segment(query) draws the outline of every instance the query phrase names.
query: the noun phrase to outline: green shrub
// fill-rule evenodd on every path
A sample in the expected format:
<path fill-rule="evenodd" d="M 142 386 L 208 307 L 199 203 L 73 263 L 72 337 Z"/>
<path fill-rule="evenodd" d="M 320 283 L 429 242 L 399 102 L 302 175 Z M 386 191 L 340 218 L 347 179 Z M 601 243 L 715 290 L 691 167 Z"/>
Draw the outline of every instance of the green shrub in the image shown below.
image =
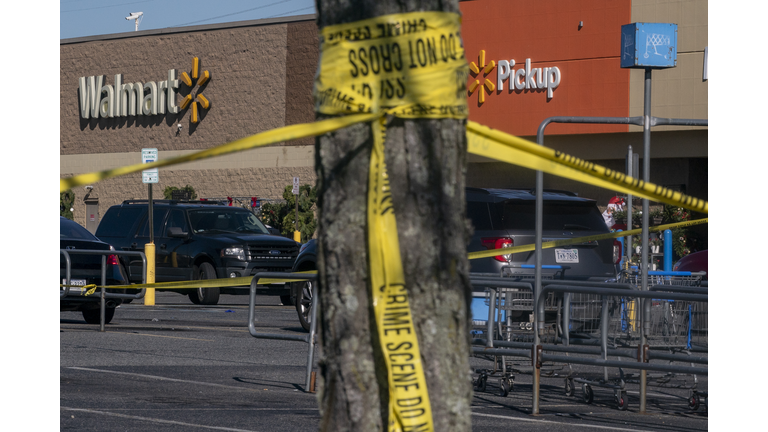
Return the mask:
<path fill-rule="evenodd" d="M 185 191 L 189 193 L 189 200 L 193 200 L 197 198 L 197 195 L 193 187 L 188 184 L 182 188 L 180 188 L 173 186 L 168 186 L 163 190 L 164 199 L 169 200 L 173 199 L 172 197 L 173 191 Z"/>
<path fill-rule="evenodd" d="M 68 219 L 73 220 L 73 214 L 71 209 L 73 208 L 75 199 L 75 193 L 70 189 L 60 193 L 60 215 Z"/>
<path fill-rule="evenodd" d="M 266 203 L 262 205 L 261 210 L 262 221 L 266 224 L 278 229 L 284 235 L 291 238 L 295 229 L 296 213 L 296 196 L 292 192 L 292 185 L 288 185 L 284 190 L 283 197 L 286 201 L 282 203 Z M 306 184 L 299 187 L 298 204 L 298 221 L 302 244 L 312 238 L 317 226 L 317 221 L 314 214 L 314 210 L 317 200 L 317 189 Z"/>

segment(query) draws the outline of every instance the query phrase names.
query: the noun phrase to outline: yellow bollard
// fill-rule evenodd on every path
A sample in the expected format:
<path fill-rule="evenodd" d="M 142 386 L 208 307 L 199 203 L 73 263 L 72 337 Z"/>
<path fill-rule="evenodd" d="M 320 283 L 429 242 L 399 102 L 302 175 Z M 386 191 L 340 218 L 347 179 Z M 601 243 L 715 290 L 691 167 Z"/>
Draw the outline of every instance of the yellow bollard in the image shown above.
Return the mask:
<path fill-rule="evenodd" d="M 633 332 L 637 331 L 636 326 L 636 300 L 632 300 L 628 302 L 627 310 L 628 314 L 628 319 L 630 323 L 631 329 Z"/>
<path fill-rule="evenodd" d="M 147 243 L 145 246 L 145 254 L 147 262 L 147 266 L 146 283 L 151 284 L 155 283 L 155 247 L 154 243 Z M 144 301 L 144 305 L 155 305 L 155 288 L 147 288 L 145 294 Z"/>
<path fill-rule="evenodd" d="M 294 241 L 299 242 L 300 242 L 301 236 L 300 231 L 294 231 L 294 238 L 293 236 Z"/>

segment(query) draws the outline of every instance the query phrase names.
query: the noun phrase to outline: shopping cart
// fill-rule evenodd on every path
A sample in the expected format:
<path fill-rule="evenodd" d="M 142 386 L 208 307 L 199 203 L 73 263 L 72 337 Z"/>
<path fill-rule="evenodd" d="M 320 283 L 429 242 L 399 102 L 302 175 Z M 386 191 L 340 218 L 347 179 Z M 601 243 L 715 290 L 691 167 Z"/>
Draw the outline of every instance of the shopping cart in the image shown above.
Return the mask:
<path fill-rule="evenodd" d="M 656 353 L 685 354 L 689 356 L 708 352 L 708 304 L 701 302 L 662 300 L 652 299 L 648 308 L 649 321 L 646 325 L 646 343 L 649 349 Z M 702 283 L 706 272 L 648 271 L 648 289 L 652 291 L 677 292 L 707 292 Z M 625 313 L 612 323 L 612 335 L 614 342 L 626 345 L 638 344 L 641 336 L 639 303 L 631 299 L 622 299 Z M 688 407 L 694 410 L 698 409 L 702 401 L 706 404 L 707 393 L 697 391 L 698 379 L 696 375 L 687 375 L 671 373 L 647 373 L 648 385 L 659 387 L 671 387 L 689 390 Z M 622 272 L 622 278 L 638 287 L 641 285 L 641 276 L 637 268 Z M 637 376 L 627 375 L 627 383 L 638 383 Z"/>
<path fill-rule="evenodd" d="M 636 327 L 632 319 L 636 313 L 635 303 L 628 297 L 605 296 L 585 294 L 565 294 L 563 307 L 568 310 L 568 331 L 564 335 L 564 344 L 601 346 L 600 354 L 607 361 L 609 353 L 620 348 L 625 348 L 632 343 L 625 335 L 632 337 L 631 329 Z M 587 373 L 581 370 L 578 377 L 571 363 L 568 363 L 568 372 L 565 378 L 565 392 L 567 396 L 574 396 L 576 384 L 581 384 L 583 400 L 590 405 L 594 398 L 593 386 L 613 390 L 614 401 L 619 410 L 627 410 L 628 402 L 625 374 L 622 368 L 618 368 L 618 376 L 611 376 L 607 367 L 603 367 L 602 374 L 595 372 Z M 620 338 L 615 336 L 625 336 Z"/>
<path fill-rule="evenodd" d="M 646 334 L 647 343 L 652 348 L 657 348 L 673 350 L 685 350 L 706 351 L 708 343 L 708 307 L 706 303 L 683 301 L 659 300 L 653 299 L 650 306 L 650 320 Z M 648 271 L 648 289 L 652 291 L 681 292 L 705 292 L 702 283 L 705 272 Z M 627 312 L 619 324 L 625 334 L 639 337 L 639 315 L 636 311 L 636 305 L 630 301 L 626 305 Z M 640 288 L 641 280 L 641 275 L 635 268 L 622 273 L 622 278 Z"/>
<path fill-rule="evenodd" d="M 483 307 L 473 307 L 473 335 L 492 341 L 516 342 L 520 348 L 524 346 L 529 350 L 534 338 L 533 329 L 533 294 L 534 274 L 529 271 L 535 269 L 533 265 L 513 265 L 504 266 L 500 275 L 485 275 L 473 274 L 473 287 L 483 287 L 485 291 L 473 293 L 473 302 L 477 305 L 480 299 L 484 300 Z M 478 375 L 473 380 L 475 390 L 482 392 L 486 390 L 486 383 L 492 378 L 499 378 L 499 395 L 506 396 L 514 387 L 515 373 L 532 373 L 529 357 L 520 357 L 505 355 L 489 355 L 494 364 L 491 369 L 480 368 L 473 371 Z M 562 280 L 565 271 L 571 267 L 558 265 L 543 265 L 542 281 Z M 561 300 L 550 294 L 546 301 L 545 312 L 558 318 L 561 307 Z M 556 320 L 552 318 L 546 333 L 553 341 L 561 331 L 555 324 Z M 555 369 L 549 364 L 544 373 L 554 373 Z"/>

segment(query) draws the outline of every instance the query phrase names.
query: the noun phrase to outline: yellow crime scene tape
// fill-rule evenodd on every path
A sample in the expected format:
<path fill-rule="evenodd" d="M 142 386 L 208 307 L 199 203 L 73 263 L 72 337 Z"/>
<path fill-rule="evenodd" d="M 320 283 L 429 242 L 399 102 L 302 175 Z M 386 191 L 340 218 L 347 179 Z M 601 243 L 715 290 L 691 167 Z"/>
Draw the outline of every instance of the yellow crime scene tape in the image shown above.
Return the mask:
<path fill-rule="evenodd" d="M 542 242 L 542 249 L 551 248 L 593 241 L 608 239 L 613 239 L 633 235 L 631 236 L 642 234 L 642 228 L 630 230 L 575 238 L 565 239 L 547 242 Z M 528 244 L 524 245 L 468 253 L 468 260 L 497 256 L 501 254 L 505 255 L 522 252 L 526 252 L 535 250 L 535 244 Z M 679 228 L 708 223 L 708 218 L 696 220 L 680 222 L 650 227 L 649 232 L 663 231 L 669 229 Z"/>
<path fill-rule="evenodd" d="M 397 228 L 389 182 L 384 159 L 384 117 L 378 121 L 374 123 L 374 141 L 370 162 L 368 199 L 369 245 L 369 262 L 373 304 L 380 342 L 387 366 L 390 396 L 389 411 L 389 431 L 417 430 L 433 431 L 431 408 L 418 341 L 414 327 L 401 259 Z"/>
<path fill-rule="evenodd" d="M 468 112 L 465 90 L 468 73 L 460 31 L 460 16 L 454 13 L 436 12 L 414 12 L 388 15 L 351 23 L 328 26 L 321 30 L 320 65 L 314 88 L 316 112 L 328 115 L 341 115 L 355 113 L 379 113 L 382 117 L 372 122 L 373 147 L 371 153 L 368 190 L 368 250 L 373 307 L 382 351 L 387 365 L 389 392 L 389 431 L 434 431 L 430 401 L 416 332 L 414 327 L 401 259 L 396 220 L 384 157 L 385 125 L 384 113 L 401 118 L 443 118 L 466 119 Z"/>
<path fill-rule="evenodd" d="M 86 289 L 85 293 L 82 294 L 85 296 L 90 295 L 94 293 L 96 289 L 101 288 L 101 286 L 96 284 L 79 285 L 65 284 L 60 284 L 60 287 L 63 288 L 67 287 L 72 288 Z M 109 288 L 114 288 L 111 286 L 109 286 Z"/>
<path fill-rule="evenodd" d="M 106 179 L 142 171 L 146 169 L 165 167 L 224 155 L 291 140 L 325 134 L 357 123 L 371 121 L 380 115 L 361 114 L 356 116 L 339 117 L 306 124 L 300 124 L 288 126 L 267 131 L 243 138 L 235 141 L 187 155 L 146 164 L 138 164 L 97 172 L 88 173 L 66 178 L 60 180 L 60 192 L 76 186 L 91 184 Z"/>
<path fill-rule="evenodd" d="M 662 202 L 672 205 L 708 214 L 708 203 L 704 201 L 661 186 L 635 179 L 622 173 L 566 154 L 470 121 L 467 126 L 469 145 L 469 152 L 490 158 L 559 176 L 568 178 L 603 188 L 611 189 L 654 201 Z"/>
<path fill-rule="evenodd" d="M 60 191 L 152 168 L 168 167 L 301 138 L 321 135 L 362 122 L 372 123 L 374 141 L 370 164 L 368 200 L 369 252 L 373 305 L 383 352 L 387 363 L 390 394 L 390 432 L 410 430 L 434 431 L 431 408 L 416 334 L 413 325 L 400 254 L 396 223 L 384 160 L 385 115 L 407 118 L 443 118 L 466 119 L 468 113 L 466 91 L 468 72 L 460 31 L 460 16 L 454 13 L 436 12 L 414 12 L 382 16 L 357 22 L 328 26 L 321 30 L 320 69 L 315 79 L 315 108 L 318 113 L 341 116 L 306 124 L 300 124 L 274 129 L 191 154 L 147 164 L 139 164 L 60 179 Z M 484 126 L 470 121 L 467 125 L 468 152 L 616 191 L 705 213 L 709 210 L 707 202 L 652 184 Z M 108 288 L 191 289 L 250 285 L 252 277 L 114 286 Z M 623 232 L 544 243 L 546 248 L 600 239 L 633 235 L 641 230 Z M 499 249 L 468 253 L 469 260 L 498 255 Z M 533 250 L 534 244 L 502 249 L 504 254 Z M 703 220 L 651 228 L 656 230 L 707 222 Z M 270 279 L 259 280 L 260 284 L 300 281 L 296 279 Z"/>

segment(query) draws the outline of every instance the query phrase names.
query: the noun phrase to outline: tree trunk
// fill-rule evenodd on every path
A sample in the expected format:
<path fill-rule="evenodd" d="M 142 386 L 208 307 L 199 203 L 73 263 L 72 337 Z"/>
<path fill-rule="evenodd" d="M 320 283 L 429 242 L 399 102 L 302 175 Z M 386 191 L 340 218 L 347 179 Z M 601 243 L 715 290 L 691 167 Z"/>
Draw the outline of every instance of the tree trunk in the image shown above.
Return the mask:
<path fill-rule="evenodd" d="M 469 305 L 471 298 L 466 251 L 470 230 L 465 214 L 466 120 L 440 119 L 407 120 L 387 117 L 385 159 L 389 175 L 403 267 L 414 326 L 418 339 L 431 405 L 434 431 L 471 431 L 471 393 L 470 370 Z M 316 167 L 318 179 L 318 269 L 319 307 L 318 329 L 321 346 L 320 352 L 319 399 L 322 416 L 320 431 L 382 431 L 389 424 L 387 367 L 380 346 L 371 300 L 366 215 L 369 165 L 373 140 L 370 124 L 359 124 L 316 139 Z M 357 21 L 381 15 L 417 11 L 459 12 L 457 0 L 416 0 L 406 1 L 384 0 L 317 0 L 318 27 Z"/>

